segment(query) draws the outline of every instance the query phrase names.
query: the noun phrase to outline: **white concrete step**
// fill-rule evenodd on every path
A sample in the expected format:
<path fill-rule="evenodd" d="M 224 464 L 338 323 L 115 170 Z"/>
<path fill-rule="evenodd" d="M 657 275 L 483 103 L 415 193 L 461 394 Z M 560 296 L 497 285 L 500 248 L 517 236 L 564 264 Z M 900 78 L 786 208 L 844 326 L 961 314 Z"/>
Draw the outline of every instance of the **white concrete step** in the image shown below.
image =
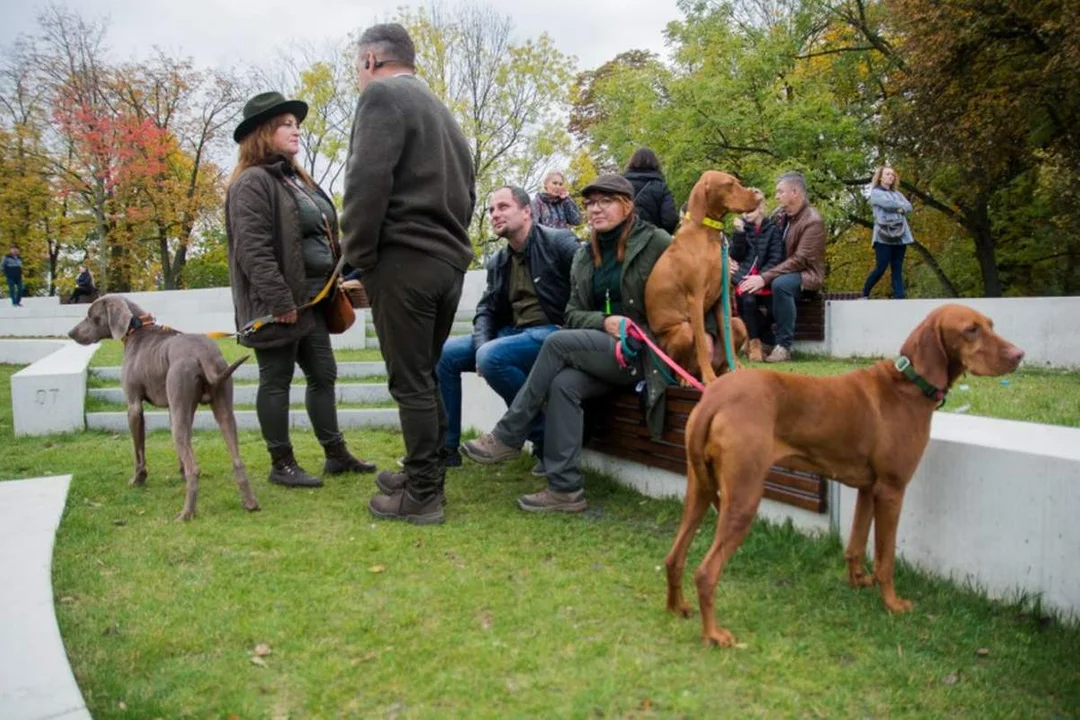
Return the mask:
<path fill-rule="evenodd" d="M 341 362 L 337 363 L 338 371 L 338 378 L 360 378 L 386 375 L 386 367 L 383 361 L 367 361 L 365 362 Z M 240 366 L 233 374 L 233 379 L 248 381 L 258 381 L 258 367 L 252 359 Z M 92 367 L 88 369 L 92 375 L 103 380 L 120 381 L 120 366 L 109 366 L 107 367 Z M 298 366 L 293 377 L 303 378 L 303 374 Z"/>
<path fill-rule="evenodd" d="M 336 384 L 337 403 L 379 403 L 393 400 L 386 385 L 382 383 L 374 384 Z M 119 387 L 91 388 L 87 391 L 88 396 L 109 403 L 126 404 L 123 388 Z M 234 390 L 233 401 L 235 405 L 255 405 L 258 385 L 235 385 Z M 290 405 L 302 405 L 305 401 L 306 385 L 291 386 L 289 401 Z"/>
<path fill-rule="evenodd" d="M 373 427 L 396 429 L 401 427 L 397 408 L 381 408 L 361 409 L 339 408 L 337 412 L 339 425 L 342 429 L 350 428 Z M 86 413 L 86 429 L 120 433 L 129 433 L 127 413 L 123 411 L 117 412 L 94 412 Z M 146 432 L 170 429 L 168 410 L 153 410 L 144 413 Z M 235 412 L 238 428 L 242 430 L 259 430 L 259 424 L 255 410 L 240 410 Z M 200 410 L 195 413 L 193 428 L 199 430 L 217 430 L 217 425 L 210 410 Z M 290 409 L 290 428 L 311 428 L 310 422 L 305 409 Z"/>

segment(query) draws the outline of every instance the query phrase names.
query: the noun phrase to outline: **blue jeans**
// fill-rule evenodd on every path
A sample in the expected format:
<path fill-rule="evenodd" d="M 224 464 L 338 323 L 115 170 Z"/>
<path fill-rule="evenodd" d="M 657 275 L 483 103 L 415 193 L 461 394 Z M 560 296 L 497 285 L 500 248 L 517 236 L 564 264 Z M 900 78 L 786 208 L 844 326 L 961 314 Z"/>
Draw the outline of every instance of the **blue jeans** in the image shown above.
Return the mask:
<path fill-rule="evenodd" d="M 903 280 L 903 263 L 907 246 L 903 244 L 894 244 L 877 242 L 873 244 L 876 262 L 875 267 L 868 276 L 862 290 L 862 296 L 868 297 L 876 284 L 884 274 L 886 268 L 891 269 L 891 279 L 894 299 L 904 299 L 905 295 Z"/>
<path fill-rule="evenodd" d="M 11 301 L 14 306 L 20 305 L 23 294 L 24 288 L 22 280 L 14 280 L 10 278 L 7 278 L 8 287 Z"/>
<path fill-rule="evenodd" d="M 446 446 L 454 449 L 460 444 L 462 395 L 461 374 L 479 369 L 479 373 L 492 389 L 496 391 L 509 407 L 535 363 L 545 338 L 558 329 L 554 324 L 523 329 L 505 326 L 498 332 L 496 338 L 475 350 L 472 335 L 451 337 L 444 344 L 441 357 L 436 369 L 441 394 L 448 419 Z M 529 439 L 536 445 L 542 446 L 543 418 L 539 418 Z"/>
<path fill-rule="evenodd" d="M 800 273 L 791 273 L 777 276 L 770 285 L 772 291 L 772 313 L 776 323 L 775 344 L 790 349 L 794 341 L 794 331 L 796 319 L 796 300 L 802 289 Z"/>

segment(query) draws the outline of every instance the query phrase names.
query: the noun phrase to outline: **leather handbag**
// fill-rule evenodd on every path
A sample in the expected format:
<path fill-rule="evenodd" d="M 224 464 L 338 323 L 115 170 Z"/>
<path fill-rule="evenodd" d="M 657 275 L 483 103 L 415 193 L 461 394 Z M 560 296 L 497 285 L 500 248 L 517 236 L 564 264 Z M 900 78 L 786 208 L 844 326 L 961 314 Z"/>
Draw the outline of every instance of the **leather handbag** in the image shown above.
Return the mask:
<path fill-rule="evenodd" d="M 335 278 L 334 286 L 330 295 L 321 303 L 324 314 L 328 332 L 332 334 L 340 334 L 345 332 L 354 324 L 356 317 L 354 309 L 347 294 L 340 286 L 340 282 Z"/>

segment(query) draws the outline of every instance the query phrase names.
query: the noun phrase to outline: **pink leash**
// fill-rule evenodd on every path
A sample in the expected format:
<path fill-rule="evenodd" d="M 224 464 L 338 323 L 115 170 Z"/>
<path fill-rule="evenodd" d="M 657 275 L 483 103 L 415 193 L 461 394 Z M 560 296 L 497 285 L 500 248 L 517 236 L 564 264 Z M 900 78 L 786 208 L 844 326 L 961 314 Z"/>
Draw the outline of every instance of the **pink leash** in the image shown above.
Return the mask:
<path fill-rule="evenodd" d="M 631 318 L 625 318 L 627 336 L 643 341 L 653 353 L 657 356 L 680 377 L 693 387 L 702 392 L 706 389 L 704 385 L 679 365 L 654 343 Z M 625 368 L 628 364 L 623 354 L 621 341 L 616 343 L 616 358 L 621 368 Z"/>

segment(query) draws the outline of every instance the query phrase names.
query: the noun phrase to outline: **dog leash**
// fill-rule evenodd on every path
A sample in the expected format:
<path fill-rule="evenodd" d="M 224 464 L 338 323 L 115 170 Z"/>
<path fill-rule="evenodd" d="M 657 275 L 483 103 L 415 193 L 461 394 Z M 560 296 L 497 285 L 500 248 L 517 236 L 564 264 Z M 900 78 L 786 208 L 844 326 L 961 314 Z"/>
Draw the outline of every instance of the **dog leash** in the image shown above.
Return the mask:
<path fill-rule="evenodd" d="M 729 267 L 729 252 L 728 241 L 724 231 L 724 226 L 722 222 L 707 216 L 703 216 L 700 221 L 696 221 L 687 212 L 683 219 L 698 223 L 715 230 L 720 234 L 721 250 L 722 314 L 725 358 L 729 372 L 736 369 L 734 354 L 731 336 L 731 315 Z"/>
<path fill-rule="evenodd" d="M 215 331 L 206 333 L 206 336 L 214 339 L 232 337 L 241 338 L 250 336 L 266 326 L 280 322 L 272 313 L 250 321 L 237 332 Z M 338 259 L 334 269 L 326 283 L 316 296 L 296 309 L 297 314 L 304 310 L 314 306 L 327 297 L 335 281 L 339 277 L 345 261 L 345 257 L 343 253 Z M 333 237 L 325 213 L 322 217 L 327 239 L 333 253 Z"/>
<path fill-rule="evenodd" d="M 628 367 L 627 357 L 632 358 L 637 356 L 638 352 L 629 346 L 627 339 L 639 340 L 645 344 L 653 354 L 689 384 L 700 391 L 704 391 L 704 385 L 683 368 L 654 343 L 642 329 L 631 318 L 623 318 L 620 322 L 620 340 L 616 345 L 616 359 L 622 369 Z"/>

